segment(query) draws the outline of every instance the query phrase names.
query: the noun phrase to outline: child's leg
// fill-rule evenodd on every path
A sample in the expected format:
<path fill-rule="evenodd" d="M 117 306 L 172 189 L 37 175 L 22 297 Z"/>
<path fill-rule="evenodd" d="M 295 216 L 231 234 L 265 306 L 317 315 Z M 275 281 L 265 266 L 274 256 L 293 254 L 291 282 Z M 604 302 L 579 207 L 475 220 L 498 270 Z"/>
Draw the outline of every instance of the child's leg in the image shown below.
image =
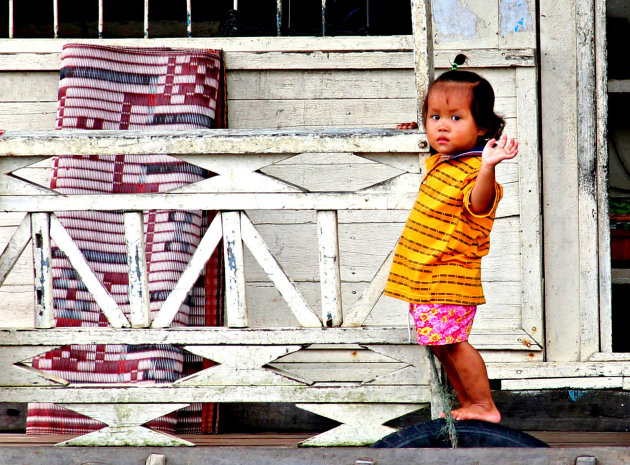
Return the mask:
<path fill-rule="evenodd" d="M 476 349 L 466 341 L 459 343 L 432 347 L 438 357 L 443 364 L 448 376 L 460 399 L 461 408 L 451 411 L 452 416 L 457 420 L 468 420 L 477 419 L 499 424 L 501 416 L 492 399 L 485 363 Z"/>

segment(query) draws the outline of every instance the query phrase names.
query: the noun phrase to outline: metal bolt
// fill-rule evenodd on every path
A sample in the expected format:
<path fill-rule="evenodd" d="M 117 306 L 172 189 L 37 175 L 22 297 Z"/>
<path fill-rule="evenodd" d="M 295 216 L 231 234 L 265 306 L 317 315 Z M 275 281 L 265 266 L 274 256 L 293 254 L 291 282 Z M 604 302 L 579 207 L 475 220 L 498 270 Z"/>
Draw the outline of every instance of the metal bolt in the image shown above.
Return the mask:
<path fill-rule="evenodd" d="M 423 141 L 425 140 L 418 142 L 418 147 L 421 148 L 426 148 L 428 145 L 427 141 Z"/>

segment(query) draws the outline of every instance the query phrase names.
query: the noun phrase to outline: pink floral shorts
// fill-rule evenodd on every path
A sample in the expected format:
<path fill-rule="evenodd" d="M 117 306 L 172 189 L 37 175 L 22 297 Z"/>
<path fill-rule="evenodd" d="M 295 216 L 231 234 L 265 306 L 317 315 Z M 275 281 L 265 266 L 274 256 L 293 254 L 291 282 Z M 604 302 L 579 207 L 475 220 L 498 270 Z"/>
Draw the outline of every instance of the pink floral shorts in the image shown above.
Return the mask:
<path fill-rule="evenodd" d="M 465 341 L 468 339 L 472 326 L 473 320 L 476 313 L 476 306 L 466 306 L 446 304 L 416 304 L 410 303 L 410 312 L 414 320 L 416 328 L 418 343 L 422 345 L 440 345 L 457 343 Z"/>

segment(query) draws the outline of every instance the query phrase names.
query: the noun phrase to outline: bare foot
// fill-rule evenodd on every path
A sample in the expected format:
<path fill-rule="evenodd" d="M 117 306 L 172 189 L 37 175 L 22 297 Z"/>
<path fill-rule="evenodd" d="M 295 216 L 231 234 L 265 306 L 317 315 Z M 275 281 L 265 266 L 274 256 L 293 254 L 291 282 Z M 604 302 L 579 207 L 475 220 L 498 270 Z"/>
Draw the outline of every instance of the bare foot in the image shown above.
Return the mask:
<path fill-rule="evenodd" d="M 494 406 L 476 405 L 474 404 L 469 406 L 464 407 L 451 411 L 452 417 L 456 420 L 480 420 L 495 423 L 499 423 L 501 419 L 500 411 Z"/>

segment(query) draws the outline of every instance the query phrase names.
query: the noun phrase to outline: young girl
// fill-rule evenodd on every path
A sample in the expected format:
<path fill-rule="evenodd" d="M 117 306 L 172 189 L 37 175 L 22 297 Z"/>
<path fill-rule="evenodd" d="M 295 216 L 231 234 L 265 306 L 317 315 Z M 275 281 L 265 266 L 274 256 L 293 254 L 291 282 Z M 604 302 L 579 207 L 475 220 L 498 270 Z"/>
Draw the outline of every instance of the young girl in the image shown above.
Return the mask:
<path fill-rule="evenodd" d="M 497 206 L 502 196 L 502 188 L 495 180 L 495 166 L 503 160 L 514 158 L 518 151 L 518 144 L 514 139 L 500 138 L 505 122 L 494 111 L 494 92 L 487 80 L 472 72 L 453 70 L 442 74 L 430 86 L 421 111 L 428 141 L 436 153 L 426 160 L 427 173 L 421 184 L 418 197 L 398 243 L 385 294 L 409 302 L 416 329 L 419 344 L 428 345 L 441 362 L 462 406 L 450 413 L 457 420 L 475 419 L 498 423 L 501 417 L 492 399 L 485 364 L 479 353 L 467 342 L 477 305 L 485 303 L 481 282 L 480 266 L 482 257 L 489 252 L 489 237 Z"/>

